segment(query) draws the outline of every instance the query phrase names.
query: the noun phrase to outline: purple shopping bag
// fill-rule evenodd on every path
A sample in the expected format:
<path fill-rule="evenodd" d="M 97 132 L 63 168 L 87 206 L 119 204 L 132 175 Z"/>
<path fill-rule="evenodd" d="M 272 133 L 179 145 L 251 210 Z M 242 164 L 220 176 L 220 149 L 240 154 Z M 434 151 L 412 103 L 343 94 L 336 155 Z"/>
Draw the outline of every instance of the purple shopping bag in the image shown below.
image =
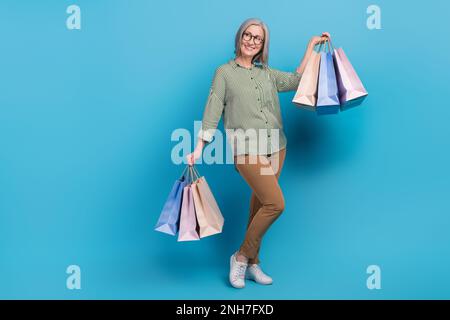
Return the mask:
<path fill-rule="evenodd" d="M 324 46 L 325 50 L 319 53 L 321 54 L 320 65 L 318 91 L 318 96 L 317 100 L 316 109 L 317 114 L 321 115 L 328 114 L 335 114 L 339 112 L 340 107 L 340 103 L 338 93 L 338 89 L 333 59 L 329 42 L 327 40 L 328 46 L 328 53 L 326 50 L 326 45 Z"/>
<path fill-rule="evenodd" d="M 341 107 L 340 108 L 342 111 L 358 105 L 363 101 L 368 94 L 357 74 L 347 57 L 342 48 L 334 49 L 333 56 L 334 64 L 336 71 L 336 75 L 338 86 L 339 95 Z"/>
<path fill-rule="evenodd" d="M 190 179 L 189 184 L 184 187 L 183 192 L 183 196 L 181 209 L 180 216 L 180 225 L 179 230 L 178 241 L 184 241 L 199 240 L 198 226 L 193 197 L 191 186 L 193 179 L 192 167 L 189 167 L 189 175 Z"/>
<path fill-rule="evenodd" d="M 174 235 L 177 233 L 179 226 L 179 220 L 181 205 L 182 201 L 183 191 L 188 182 L 187 181 L 187 177 L 185 177 L 186 167 L 181 177 L 175 182 L 169 195 L 166 201 L 157 223 L 154 230 L 161 232 L 166 233 L 170 235 Z"/>

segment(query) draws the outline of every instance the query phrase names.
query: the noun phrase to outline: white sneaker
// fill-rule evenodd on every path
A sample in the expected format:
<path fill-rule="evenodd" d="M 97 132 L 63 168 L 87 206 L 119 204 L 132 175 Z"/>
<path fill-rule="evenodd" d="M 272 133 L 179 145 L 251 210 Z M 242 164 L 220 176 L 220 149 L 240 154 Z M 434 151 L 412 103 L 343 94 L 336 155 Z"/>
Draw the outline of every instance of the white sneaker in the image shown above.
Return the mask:
<path fill-rule="evenodd" d="M 236 253 L 235 253 L 231 256 L 230 261 L 230 265 L 229 280 L 232 286 L 236 288 L 244 288 L 245 286 L 245 275 L 247 267 L 247 263 L 241 262 L 236 260 Z"/>
<path fill-rule="evenodd" d="M 273 279 L 262 271 L 262 270 L 258 264 L 250 264 L 247 268 L 245 278 L 251 280 L 252 280 L 260 284 L 267 285 L 269 285 L 273 283 Z"/>

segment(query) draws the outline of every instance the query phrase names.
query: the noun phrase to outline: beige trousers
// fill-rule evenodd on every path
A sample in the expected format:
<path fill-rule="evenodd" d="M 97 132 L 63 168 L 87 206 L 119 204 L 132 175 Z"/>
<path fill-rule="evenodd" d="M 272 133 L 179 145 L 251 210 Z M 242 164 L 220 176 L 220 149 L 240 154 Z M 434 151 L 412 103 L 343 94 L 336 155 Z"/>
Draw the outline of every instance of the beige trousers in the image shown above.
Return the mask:
<path fill-rule="evenodd" d="M 249 258 L 249 264 L 259 263 L 259 253 L 262 239 L 265 233 L 271 225 L 280 215 L 284 209 L 284 198 L 278 182 L 279 177 L 285 160 L 286 148 L 283 149 L 270 155 L 239 155 L 234 157 L 235 167 L 253 191 L 250 202 L 250 213 L 245 238 L 240 248 L 240 252 Z"/>

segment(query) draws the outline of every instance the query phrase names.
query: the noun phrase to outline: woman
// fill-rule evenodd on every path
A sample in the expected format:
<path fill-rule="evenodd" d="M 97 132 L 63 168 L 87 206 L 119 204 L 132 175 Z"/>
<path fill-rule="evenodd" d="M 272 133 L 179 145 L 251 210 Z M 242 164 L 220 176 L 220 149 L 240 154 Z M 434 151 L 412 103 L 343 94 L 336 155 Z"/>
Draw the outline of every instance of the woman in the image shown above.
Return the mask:
<path fill-rule="evenodd" d="M 260 266 L 258 256 L 263 235 L 284 209 L 284 199 L 278 181 L 285 157 L 287 140 L 284 134 L 278 96 L 278 92 L 296 90 L 310 55 L 317 44 L 326 41 L 329 36 L 326 32 L 319 36 L 312 37 L 301 62 L 295 72 L 282 72 L 268 67 L 269 32 L 265 23 L 258 19 L 249 19 L 244 21 L 237 32 L 235 40 L 235 58 L 217 68 L 215 74 L 203 116 L 201 129 L 198 135 L 198 140 L 195 150 L 187 156 L 188 165 L 193 165 L 200 156 L 205 145 L 211 142 L 222 114 L 224 115 L 224 125 L 234 153 L 235 168 L 249 185 L 253 191 L 250 203 L 250 215 L 245 238 L 238 251 L 231 256 L 229 279 L 232 286 L 239 288 L 245 287 L 245 279 L 250 279 L 262 284 L 271 284 L 273 279 L 263 272 Z"/>

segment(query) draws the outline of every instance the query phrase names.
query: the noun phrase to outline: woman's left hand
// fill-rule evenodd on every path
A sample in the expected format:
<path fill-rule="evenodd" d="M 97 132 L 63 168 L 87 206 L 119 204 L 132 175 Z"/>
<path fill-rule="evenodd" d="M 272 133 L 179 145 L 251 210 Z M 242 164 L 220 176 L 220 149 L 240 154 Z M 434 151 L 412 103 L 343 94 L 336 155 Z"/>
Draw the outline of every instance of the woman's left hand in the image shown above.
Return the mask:
<path fill-rule="evenodd" d="M 328 32 L 324 32 L 319 36 L 314 36 L 311 38 L 307 48 L 301 62 L 296 71 L 300 74 L 304 74 L 303 73 L 306 67 L 307 62 L 310 56 L 314 50 L 314 47 L 318 44 L 327 41 L 331 38 L 330 34 Z"/>
<path fill-rule="evenodd" d="M 323 32 L 322 35 L 322 37 L 327 37 L 328 39 L 332 37 L 331 36 L 330 33 L 326 32 Z"/>
<path fill-rule="evenodd" d="M 318 44 L 328 40 L 331 37 L 329 33 L 327 32 L 323 32 L 321 36 L 313 36 L 310 41 L 310 43 L 313 47 L 314 46 Z"/>

